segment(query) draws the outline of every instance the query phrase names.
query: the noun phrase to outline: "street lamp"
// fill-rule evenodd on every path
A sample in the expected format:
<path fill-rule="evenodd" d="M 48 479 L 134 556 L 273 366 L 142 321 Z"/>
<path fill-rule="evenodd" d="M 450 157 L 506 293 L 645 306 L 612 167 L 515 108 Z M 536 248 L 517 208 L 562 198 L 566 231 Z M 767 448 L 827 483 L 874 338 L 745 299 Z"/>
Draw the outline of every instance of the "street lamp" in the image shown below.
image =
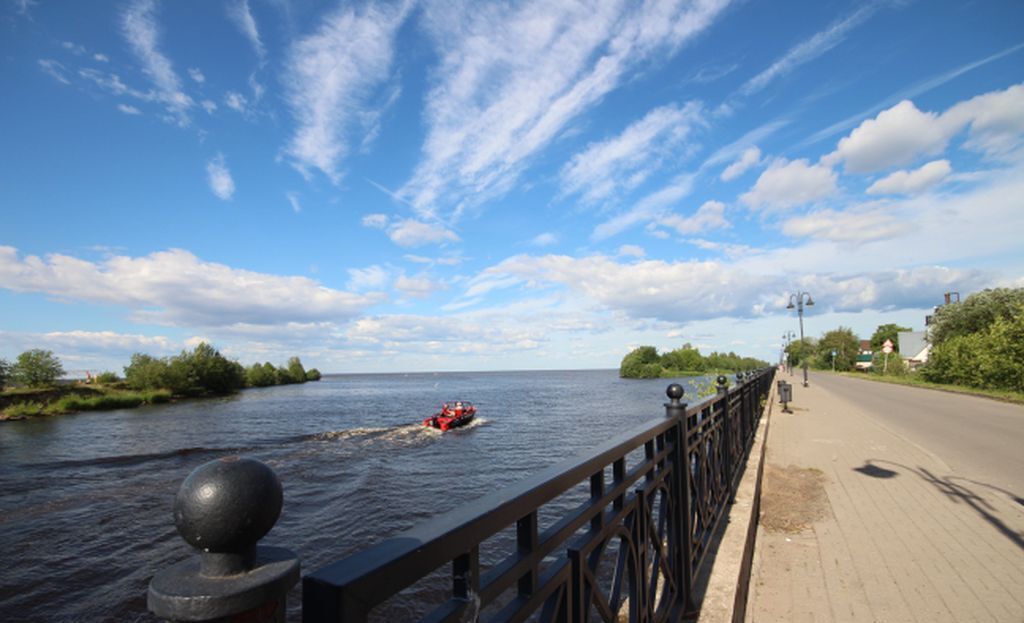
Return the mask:
<path fill-rule="evenodd" d="M 785 340 L 784 349 L 784 362 L 792 377 L 792 373 L 791 358 L 788 352 L 788 348 L 796 334 L 791 329 L 782 335 L 783 340 Z"/>
<path fill-rule="evenodd" d="M 787 309 L 792 309 L 795 307 L 798 311 L 800 330 L 801 349 L 803 373 L 803 386 L 808 387 L 808 365 L 805 350 L 804 333 L 802 320 L 806 296 L 806 306 L 813 306 L 814 303 L 809 292 L 799 292 L 790 295 Z"/>

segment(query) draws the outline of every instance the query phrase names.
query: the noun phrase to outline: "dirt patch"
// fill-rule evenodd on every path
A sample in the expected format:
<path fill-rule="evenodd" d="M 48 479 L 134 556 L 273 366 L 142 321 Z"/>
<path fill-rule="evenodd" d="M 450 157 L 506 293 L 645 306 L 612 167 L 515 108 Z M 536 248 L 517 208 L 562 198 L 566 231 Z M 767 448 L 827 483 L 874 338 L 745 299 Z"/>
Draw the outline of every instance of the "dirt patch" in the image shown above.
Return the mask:
<path fill-rule="evenodd" d="M 766 464 L 762 488 L 760 521 L 767 531 L 777 532 L 796 533 L 807 529 L 815 522 L 825 517 L 830 509 L 824 487 L 826 480 L 822 471 L 812 468 L 802 468 L 792 465 L 784 468 L 773 464 Z"/>

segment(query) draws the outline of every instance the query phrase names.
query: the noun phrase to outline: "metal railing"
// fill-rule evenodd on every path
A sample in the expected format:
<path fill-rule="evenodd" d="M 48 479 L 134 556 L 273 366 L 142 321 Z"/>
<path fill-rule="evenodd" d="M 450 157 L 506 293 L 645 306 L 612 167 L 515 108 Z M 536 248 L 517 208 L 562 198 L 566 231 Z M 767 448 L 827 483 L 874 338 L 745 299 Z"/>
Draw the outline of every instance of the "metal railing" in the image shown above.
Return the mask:
<path fill-rule="evenodd" d="M 710 542 L 736 488 L 775 370 L 771 368 L 740 376 L 735 388 L 727 389 L 720 383 L 718 394 L 690 408 L 682 402 L 682 387 L 670 385 L 666 416 L 618 437 L 584 456 L 569 459 L 509 488 L 484 497 L 407 532 L 317 570 L 303 579 L 303 621 L 366 622 L 375 607 L 436 569 L 450 563 L 450 597 L 419 620 L 426 622 L 489 621 L 618 621 L 618 612 L 628 610 L 629 621 L 673 621 L 695 613 L 694 582 L 707 560 Z M 582 484 L 590 490 L 587 498 L 541 531 L 537 520 L 542 508 Z M 491 537 L 514 526 L 514 546 L 487 569 L 481 563 L 481 546 Z"/>
<path fill-rule="evenodd" d="M 732 388 L 719 376 L 717 394 L 691 407 L 682 402 L 683 388 L 673 383 L 667 391 L 666 417 L 657 418 L 588 452 L 551 467 L 511 487 L 493 493 L 322 568 L 302 579 L 302 621 L 416 620 L 424 623 L 549 621 L 554 622 L 619 621 L 622 614 L 637 623 L 675 621 L 696 615 L 695 580 L 705 571 L 714 534 L 735 493 L 774 375 L 774 367 L 738 375 Z M 299 576 L 298 559 L 286 549 L 256 546 L 256 541 L 271 528 L 280 511 L 280 485 L 272 471 L 253 460 L 218 460 L 199 467 L 184 481 L 175 504 L 176 525 L 187 542 L 204 545 L 199 561 L 188 560 L 158 573 L 150 584 L 148 605 L 160 617 L 173 620 L 211 620 L 246 613 L 247 620 L 284 621 L 284 595 Z M 428 583 L 437 597 L 422 614 L 388 614 L 389 600 L 416 583 Z M 259 525 L 225 532 L 225 520 L 241 516 L 260 516 Z M 278 495 L 269 507 L 262 500 Z"/>

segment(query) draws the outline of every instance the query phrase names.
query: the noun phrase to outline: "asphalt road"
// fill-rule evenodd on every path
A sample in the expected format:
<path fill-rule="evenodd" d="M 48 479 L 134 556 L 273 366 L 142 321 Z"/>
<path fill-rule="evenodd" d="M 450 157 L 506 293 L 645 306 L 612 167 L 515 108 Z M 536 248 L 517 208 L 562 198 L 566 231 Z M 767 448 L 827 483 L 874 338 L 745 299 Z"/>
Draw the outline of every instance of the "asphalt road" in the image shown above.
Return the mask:
<path fill-rule="evenodd" d="M 852 403 L 878 422 L 907 440 L 932 453 L 944 462 L 959 476 L 1001 489 L 1019 499 L 1024 498 L 1024 406 L 959 394 L 877 382 L 829 374 L 811 372 L 809 382 L 831 393 L 838 399 Z M 802 379 L 797 369 L 792 377 L 787 374 L 781 377 L 794 385 L 794 393 L 799 392 Z"/>

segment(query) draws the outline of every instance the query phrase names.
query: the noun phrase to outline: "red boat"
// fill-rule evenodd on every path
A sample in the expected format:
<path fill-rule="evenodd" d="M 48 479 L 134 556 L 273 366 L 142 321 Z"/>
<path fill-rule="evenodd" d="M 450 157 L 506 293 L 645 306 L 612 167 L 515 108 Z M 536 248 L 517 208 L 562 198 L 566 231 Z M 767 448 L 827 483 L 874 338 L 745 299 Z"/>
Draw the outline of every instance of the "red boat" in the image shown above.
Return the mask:
<path fill-rule="evenodd" d="M 455 401 L 450 403 L 446 403 L 442 406 L 440 411 L 429 417 L 423 421 L 423 425 L 439 429 L 443 432 L 453 428 L 464 426 L 471 422 L 476 412 L 475 406 L 468 402 L 464 401 Z"/>

